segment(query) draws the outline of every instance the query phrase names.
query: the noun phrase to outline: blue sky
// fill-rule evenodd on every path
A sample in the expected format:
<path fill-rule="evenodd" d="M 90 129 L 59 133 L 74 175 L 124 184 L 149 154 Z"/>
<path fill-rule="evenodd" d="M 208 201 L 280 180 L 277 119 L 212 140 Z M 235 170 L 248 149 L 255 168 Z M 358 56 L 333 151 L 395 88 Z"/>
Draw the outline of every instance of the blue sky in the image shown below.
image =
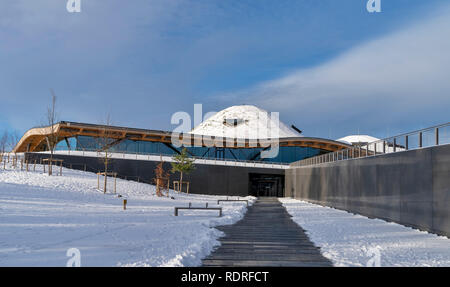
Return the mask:
<path fill-rule="evenodd" d="M 82 13 L 67 13 L 65 0 L 2 0 L 0 7 L 0 131 L 7 129 L 23 133 L 29 128 L 45 122 L 45 112 L 51 97 L 50 88 L 57 93 L 59 120 L 100 123 L 109 112 L 114 124 L 144 128 L 170 130 L 176 127 L 170 124 L 171 115 L 179 110 L 193 114 L 193 103 L 202 103 L 204 112 L 217 111 L 232 105 L 253 104 L 270 111 L 279 112 L 281 120 L 288 124 L 294 124 L 304 131 L 304 135 L 335 138 L 357 133 L 382 137 L 449 121 L 450 99 L 450 85 L 448 79 L 450 72 L 450 5 L 445 0 L 382 0 L 382 13 L 371 14 L 366 11 L 366 0 L 228 1 L 212 1 L 160 0 L 156 1 L 82 0 Z"/>

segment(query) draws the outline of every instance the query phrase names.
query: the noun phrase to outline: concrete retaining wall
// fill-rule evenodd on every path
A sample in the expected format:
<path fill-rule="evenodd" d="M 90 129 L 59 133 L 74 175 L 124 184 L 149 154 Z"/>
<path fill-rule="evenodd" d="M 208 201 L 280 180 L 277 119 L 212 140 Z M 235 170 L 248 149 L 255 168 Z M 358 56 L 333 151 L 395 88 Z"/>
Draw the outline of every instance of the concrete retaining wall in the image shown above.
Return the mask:
<path fill-rule="evenodd" d="M 286 196 L 300 199 L 319 204 L 349 211 L 371 217 L 379 218 L 450 237 L 450 145 L 434 147 L 389 154 L 373 157 L 321 164 L 313 167 L 299 167 L 286 170 L 285 184 Z"/>

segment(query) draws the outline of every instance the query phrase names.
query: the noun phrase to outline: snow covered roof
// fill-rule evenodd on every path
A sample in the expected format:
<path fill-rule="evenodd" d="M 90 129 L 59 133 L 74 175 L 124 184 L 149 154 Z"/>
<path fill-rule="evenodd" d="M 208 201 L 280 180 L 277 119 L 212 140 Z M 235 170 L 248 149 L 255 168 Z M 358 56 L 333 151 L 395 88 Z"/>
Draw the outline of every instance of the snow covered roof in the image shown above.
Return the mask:
<path fill-rule="evenodd" d="M 241 105 L 237 106 L 232 106 L 217 113 L 204 121 L 193 129 L 190 133 L 194 134 L 221 137 L 249 139 L 274 138 L 297 137 L 303 137 L 299 133 L 285 125 L 285 124 L 274 118 L 267 111 L 252 105 Z"/>
<path fill-rule="evenodd" d="M 351 135 L 347 136 L 336 140 L 338 141 L 350 144 L 362 144 L 374 142 L 380 140 L 380 139 L 367 135 Z"/>

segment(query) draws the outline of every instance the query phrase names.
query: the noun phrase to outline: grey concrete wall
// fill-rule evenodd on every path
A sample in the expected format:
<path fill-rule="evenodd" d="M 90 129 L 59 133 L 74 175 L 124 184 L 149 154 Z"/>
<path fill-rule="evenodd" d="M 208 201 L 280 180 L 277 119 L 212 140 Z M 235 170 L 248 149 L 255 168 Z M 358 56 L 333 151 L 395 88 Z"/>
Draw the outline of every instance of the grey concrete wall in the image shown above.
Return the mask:
<path fill-rule="evenodd" d="M 283 175 L 284 177 L 284 170 L 280 169 L 229 166 L 213 165 L 197 164 L 195 170 L 188 175 L 183 175 L 183 181 L 190 181 L 190 193 L 219 195 L 236 196 L 245 196 L 249 195 L 249 173 Z M 118 172 L 118 177 L 137 181 L 151 183 L 155 176 L 154 171 L 159 162 L 146 160 L 116 159 L 114 157 L 109 165 L 110 171 Z M 86 170 L 92 172 L 97 172 L 105 169 L 100 158 L 94 157 L 67 155 L 58 155 L 53 157 L 64 160 L 64 166 L 74 168 L 72 169 Z M 32 162 L 41 158 L 48 158 L 49 154 L 33 153 L 26 153 L 26 158 Z M 171 188 L 173 180 L 179 180 L 179 175 L 175 174 L 171 176 Z M 164 169 L 168 172 L 171 168 L 170 163 L 164 163 Z"/>
<path fill-rule="evenodd" d="M 423 230 L 443 235 L 450 236 L 450 145 L 444 145 L 435 147 L 389 154 L 373 157 L 322 164 L 312 167 L 302 167 L 292 168 L 286 171 L 285 184 L 286 196 L 300 199 L 319 204 L 349 211 L 371 217 L 384 219 Z"/>

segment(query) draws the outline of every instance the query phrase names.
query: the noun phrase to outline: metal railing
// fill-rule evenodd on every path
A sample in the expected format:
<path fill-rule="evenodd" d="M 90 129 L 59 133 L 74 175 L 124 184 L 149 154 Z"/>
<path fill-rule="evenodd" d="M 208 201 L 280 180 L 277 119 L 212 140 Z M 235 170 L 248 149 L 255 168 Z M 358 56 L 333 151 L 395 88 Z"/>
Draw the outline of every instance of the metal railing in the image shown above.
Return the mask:
<path fill-rule="evenodd" d="M 411 150 L 435 146 L 439 145 L 450 144 L 450 122 L 444 124 L 423 129 L 390 137 L 365 144 L 355 145 L 350 148 L 340 150 L 335 152 L 324 154 L 295 162 L 290 165 L 293 167 L 310 166 L 325 163 L 368 157 Z"/>
<path fill-rule="evenodd" d="M 251 165 L 256 166 L 261 166 L 279 168 L 288 168 L 290 163 L 275 162 L 254 160 L 233 159 L 227 158 L 204 157 L 190 156 L 190 158 L 195 159 L 196 163 L 213 164 L 221 164 L 231 166 L 235 165 L 244 164 L 247 166 Z M 159 160 L 159 157 L 163 157 L 164 161 L 170 161 L 174 154 L 155 153 L 141 152 L 131 152 L 116 150 L 110 150 L 109 153 L 115 158 L 131 159 L 152 160 Z M 102 157 L 103 153 L 95 149 L 90 149 L 86 148 L 83 150 L 71 150 L 61 149 L 55 150 L 55 153 L 65 154 L 69 155 L 71 154 L 73 155 L 78 154 L 84 156 L 92 156 L 95 154 L 96 157 Z M 157 159 L 150 157 L 158 157 Z"/>

